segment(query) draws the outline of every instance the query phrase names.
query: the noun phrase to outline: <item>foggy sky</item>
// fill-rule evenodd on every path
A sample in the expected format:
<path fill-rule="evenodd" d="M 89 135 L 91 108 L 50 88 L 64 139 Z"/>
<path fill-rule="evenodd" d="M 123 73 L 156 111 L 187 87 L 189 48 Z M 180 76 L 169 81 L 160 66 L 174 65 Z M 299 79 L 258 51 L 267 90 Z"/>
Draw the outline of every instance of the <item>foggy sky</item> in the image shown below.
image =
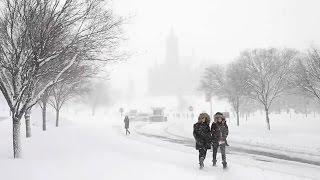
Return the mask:
<path fill-rule="evenodd" d="M 137 91 L 146 91 L 146 76 L 147 68 L 151 66 L 156 62 L 161 63 L 164 59 L 165 39 L 172 27 L 179 38 L 179 47 L 180 55 L 185 56 L 191 55 L 193 50 L 200 64 L 202 60 L 209 60 L 213 63 L 226 63 L 231 61 L 243 50 L 248 48 L 267 47 L 283 47 L 296 48 L 303 51 L 311 46 L 318 46 L 320 43 L 320 1 L 314 0 L 201 0 L 114 0 L 113 5 L 117 14 L 131 17 L 125 29 L 127 38 L 126 47 L 134 54 L 127 64 L 117 67 L 112 73 L 112 83 L 121 81 L 123 83 L 129 79 L 134 80 Z"/>

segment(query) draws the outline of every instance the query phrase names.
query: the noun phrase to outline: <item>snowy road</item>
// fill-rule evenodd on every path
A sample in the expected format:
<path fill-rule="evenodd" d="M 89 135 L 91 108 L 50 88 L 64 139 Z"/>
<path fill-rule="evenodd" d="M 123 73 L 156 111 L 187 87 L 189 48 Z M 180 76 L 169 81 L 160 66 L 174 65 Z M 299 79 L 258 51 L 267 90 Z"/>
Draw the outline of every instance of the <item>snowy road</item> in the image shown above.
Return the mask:
<path fill-rule="evenodd" d="M 313 160 L 309 159 L 306 159 L 298 157 L 294 157 L 290 155 L 286 155 L 282 153 L 272 152 L 266 150 L 266 147 L 260 147 L 261 149 L 260 150 L 256 150 L 257 147 L 253 147 L 252 145 L 244 144 L 239 144 L 241 143 L 235 144 L 233 142 L 232 146 L 228 147 L 229 151 L 235 153 L 243 153 L 253 155 L 258 155 L 278 159 L 290 161 L 312 165 L 320 166 L 320 161 Z M 169 126 L 163 129 L 163 132 L 165 132 L 164 136 L 155 135 L 151 134 L 145 133 L 141 130 L 141 125 L 139 126 L 138 124 L 137 128 L 136 132 L 137 132 L 142 135 L 159 138 L 168 141 L 182 144 L 186 146 L 194 147 L 194 139 L 177 135 L 172 132 L 171 133 L 169 129 L 171 127 Z M 320 157 L 320 155 L 313 154 L 309 154 L 309 155 L 317 158 L 318 160 Z M 144 126 L 148 124 L 143 125 Z"/>
<path fill-rule="evenodd" d="M 320 162 L 307 159 L 299 158 L 281 154 L 273 153 L 251 149 L 250 150 L 250 146 L 245 147 L 243 146 L 236 147 L 231 145 L 228 149 L 228 156 L 229 161 L 234 161 L 236 158 L 236 164 L 246 166 L 251 166 L 259 168 L 264 170 L 268 170 L 289 175 L 293 175 L 300 178 L 315 179 L 320 179 Z M 164 126 L 161 132 L 163 133 L 162 135 L 154 134 L 149 131 L 144 131 L 150 123 L 137 123 L 134 127 L 136 133 L 140 135 L 145 137 L 157 139 L 161 141 L 182 145 L 189 148 L 194 149 L 194 141 L 193 139 L 177 135 L 169 131 L 171 125 Z M 191 152 L 195 154 L 197 152 Z M 206 155 L 210 158 L 211 156 Z"/>

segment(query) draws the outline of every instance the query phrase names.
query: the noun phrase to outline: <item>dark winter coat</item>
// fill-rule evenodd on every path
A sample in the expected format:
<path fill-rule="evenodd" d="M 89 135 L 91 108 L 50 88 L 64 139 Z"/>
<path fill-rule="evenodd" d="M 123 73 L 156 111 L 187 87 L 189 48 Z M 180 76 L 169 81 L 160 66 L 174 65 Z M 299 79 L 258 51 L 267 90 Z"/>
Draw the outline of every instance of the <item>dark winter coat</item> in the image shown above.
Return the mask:
<path fill-rule="evenodd" d="M 207 149 L 211 149 L 211 139 L 212 139 L 210 130 L 210 126 L 206 123 L 202 123 L 198 122 L 199 123 L 194 124 L 193 129 L 193 135 L 196 141 L 196 148 L 197 150 L 205 148 Z"/>
<path fill-rule="evenodd" d="M 220 141 L 226 141 L 226 139 L 228 135 L 229 132 L 227 124 L 224 122 L 218 123 L 220 122 L 213 122 L 211 126 L 211 130 L 212 138 L 213 143 L 218 143 Z"/>
<path fill-rule="evenodd" d="M 129 129 L 129 118 L 127 117 L 125 117 L 124 121 L 125 125 L 125 129 Z"/>

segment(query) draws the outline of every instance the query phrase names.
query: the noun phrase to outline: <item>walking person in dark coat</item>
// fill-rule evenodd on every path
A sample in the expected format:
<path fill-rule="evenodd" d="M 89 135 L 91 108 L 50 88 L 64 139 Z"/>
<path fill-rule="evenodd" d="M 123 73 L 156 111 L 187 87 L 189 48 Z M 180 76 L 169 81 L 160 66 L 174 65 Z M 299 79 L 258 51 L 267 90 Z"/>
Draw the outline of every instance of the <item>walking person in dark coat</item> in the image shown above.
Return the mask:
<path fill-rule="evenodd" d="M 213 166 L 215 166 L 217 161 L 216 158 L 217 153 L 219 146 L 221 152 L 223 168 L 227 168 L 226 155 L 225 151 L 226 147 L 226 142 L 227 142 L 226 138 L 227 138 L 229 132 L 228 127 L 226 123 L 225 118 L 222 113 L 218 112 L 214 115 L 214 121 L 211 126 L 212 141 L 213 153 Z"/>
<path fill-rule="evenodd" d="M 211 149 L 211 141 L 212 139 L 210 129 L 209 123 L 210 125 L 210 119 L 209 115 L 205 113 L 201 113 L 198 118 L 198 122 L 193 126 L 193 135 L 195 139 L 196 143 L 196 148 L 199 152 L 199 162 L 200 168 L 201 170 L 204 166 L 204 160 L 206 156 L 207 150 L 207 149 Z"/>
<path fill-rule="evenodd" d="M 126 132 L 126 135 L 131 133 L 130 132 L 128 129 L 129 129 L 129 117 L 126 115 L 124 120 Z"/>

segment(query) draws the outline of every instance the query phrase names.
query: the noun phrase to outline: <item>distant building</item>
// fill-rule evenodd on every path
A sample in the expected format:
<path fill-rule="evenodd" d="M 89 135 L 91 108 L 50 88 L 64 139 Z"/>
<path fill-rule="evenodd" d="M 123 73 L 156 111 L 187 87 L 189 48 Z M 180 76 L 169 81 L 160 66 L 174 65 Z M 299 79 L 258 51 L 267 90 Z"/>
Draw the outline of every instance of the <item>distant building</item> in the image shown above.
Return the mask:
<path fill-rule="evenodd" d="M 191 64 L 195 59 L 193 56 L 189 57 L 181 57 L 179 53 L 179 49 L 178 38 L 174 33 L 172 29 L 166 40 L 166 52 L 164 64 L 156 65 L 149 70 L 149 93 L 152 95 L 181 95 L 190 94 L 195 91 L 198 84 L 199 74 L 195 72 L 195 67 L 193 70 Z"/>

